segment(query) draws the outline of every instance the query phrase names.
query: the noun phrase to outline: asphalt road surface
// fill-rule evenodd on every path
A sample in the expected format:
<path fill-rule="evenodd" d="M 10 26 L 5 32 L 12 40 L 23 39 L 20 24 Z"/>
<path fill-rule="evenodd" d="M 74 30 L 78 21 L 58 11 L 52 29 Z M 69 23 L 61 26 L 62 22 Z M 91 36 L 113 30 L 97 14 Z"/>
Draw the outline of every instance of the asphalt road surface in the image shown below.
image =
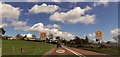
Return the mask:
<path fill-rule="evenodd" d="M 86 55 L 108 55 L 106 54 L 101 53 L 90 51 L 80 49 L 74 48 L 63 46 L 60 48 L 54 48 L 45 54 L 43 57 L 86 57 Z"/>

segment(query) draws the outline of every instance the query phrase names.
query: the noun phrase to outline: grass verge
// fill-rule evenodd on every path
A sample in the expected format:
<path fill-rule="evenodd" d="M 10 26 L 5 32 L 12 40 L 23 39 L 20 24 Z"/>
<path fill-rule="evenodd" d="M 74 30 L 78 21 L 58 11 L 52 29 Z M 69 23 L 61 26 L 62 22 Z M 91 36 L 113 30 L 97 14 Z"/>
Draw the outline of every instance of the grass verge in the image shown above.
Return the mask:
<path fill-rule="evenodd" d="M 53 44 L 46 43 L 40 42 L 24 41 L 25 40 L 2 40 L 2 55 L 42 55 L 49 51 L 50 50 L 56 46 Z M 22 47 L 22 51 L 21 53 L 21 49 Z"/>
<path fill-rule="evenodd" d="M 119 55 L 120 47 L 119 49 L 117 48 L 86 48 L 82 47 L 81 49 L 92 51 L 103 53 L 110 55 Z"/>

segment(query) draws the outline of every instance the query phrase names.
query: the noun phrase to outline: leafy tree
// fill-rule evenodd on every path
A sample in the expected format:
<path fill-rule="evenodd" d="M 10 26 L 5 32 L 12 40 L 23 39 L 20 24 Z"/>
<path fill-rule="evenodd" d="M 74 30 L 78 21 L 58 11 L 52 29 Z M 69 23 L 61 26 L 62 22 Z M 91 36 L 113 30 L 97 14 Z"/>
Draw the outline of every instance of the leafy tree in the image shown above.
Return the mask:
<path fill-rule="evenodd" d="M 33 34 L 32 37 L 35 38 L 36 38 L 36 35 Z"/>
<path fill-rule="evenodd" d="M 83 45 L 84 43 L 84 39 L 80 39 L 77 35 L 74 40 L 75 45 Z"/>
<path fill-rule="evenodd" d="M 22 40 L 23 40 L 24 37 L 20 34 L 17 34 L 16 37 L 17 39 Z"/>
<path fill-rule="evenodd" d="M 66 46 L 67 42 L 65 39 L 60 42 L 64 43 Z"/>
<path fill-rule="evenodd" d="M 55 38 L 60 40 L 60 37 L 58 36 Z"/>
<path fill-rule="evenodd" d="M 89 40 L 87 36 L 85 38 L 85 44 L 88 44 L 89 42 Z"/>
<path fill-rule="evenodd" d="M 77 35 L 74 40 L 75 42 L 75 44 L 80 44 L 81 41 L 79 37 Z"/>
<path fill-rule="evenodd" d="M 106 44 L 110 44 L 110 41 L 107 41 Z"/>
<path fill-rule="evenodd" d="M 120 35 L 115 36 L 117 37 L 113 37 L 114 40 L 118 41 L 120 39 Z"/>

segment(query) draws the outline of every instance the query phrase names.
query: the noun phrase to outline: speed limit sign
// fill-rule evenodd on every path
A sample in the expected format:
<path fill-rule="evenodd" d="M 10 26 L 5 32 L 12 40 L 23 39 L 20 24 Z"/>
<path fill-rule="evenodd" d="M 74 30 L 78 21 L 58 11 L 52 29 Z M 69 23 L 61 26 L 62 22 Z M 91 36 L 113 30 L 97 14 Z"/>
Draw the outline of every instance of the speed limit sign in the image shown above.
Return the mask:
<path fill-rule="evenodd" d="M 102 32 L 100 31 L 96 31 L 96 41 L 98 41 L 102 39 Z"/>

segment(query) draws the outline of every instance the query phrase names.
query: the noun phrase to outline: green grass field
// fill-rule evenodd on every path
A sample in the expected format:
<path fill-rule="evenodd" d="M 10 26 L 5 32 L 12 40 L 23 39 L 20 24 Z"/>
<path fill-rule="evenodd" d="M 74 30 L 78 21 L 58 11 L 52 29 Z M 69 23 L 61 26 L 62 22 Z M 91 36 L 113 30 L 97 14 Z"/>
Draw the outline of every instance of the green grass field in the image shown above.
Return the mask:
<path fill-rule="evenodd" d="M 46 43 L 40 42 L 27 41 L 21 40 L 2 40 L 2 55 L 42 55 L 49 51 L 50 50 L 56 46 L 53 44 Z M 24 52 L 22 54 L 21 52 L 21 48 L 22 48 Z"/>
<path fill-rule="evenodd" d="M 104 53 L 110 55 L 119 55 L 119 53 L 120 49 L 116 48 L 80 48 L 83 49 L 92 51 Z"/>

